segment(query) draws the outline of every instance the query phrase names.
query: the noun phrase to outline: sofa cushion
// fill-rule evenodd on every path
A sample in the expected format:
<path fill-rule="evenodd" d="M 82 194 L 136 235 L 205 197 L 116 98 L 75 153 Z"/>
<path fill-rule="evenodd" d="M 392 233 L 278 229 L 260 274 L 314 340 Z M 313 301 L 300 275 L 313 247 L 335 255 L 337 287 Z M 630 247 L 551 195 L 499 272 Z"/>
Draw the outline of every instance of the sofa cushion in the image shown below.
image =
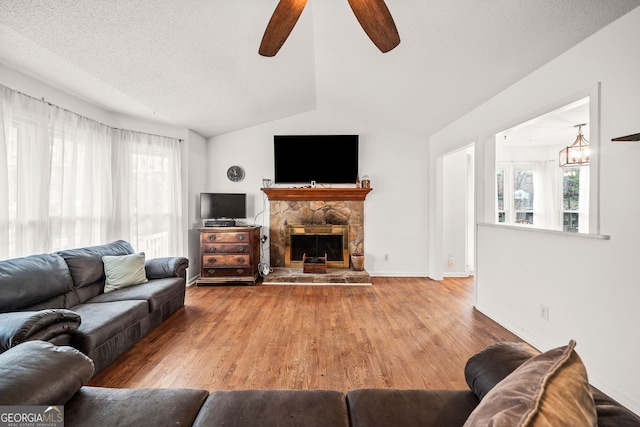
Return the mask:
<path fill-rule="evenodd" d="M 539 353 L 534 349 L 525 343 L 513 342 L 500 342 L 487 347 L 470 358 L 467 362 L 464 371 L 466 381 L 471 390 L 481 399 L 496 385 L 522 364 Z"/>
<path fill-rule="evenodd" d="M 194 424 L 201 427 L 218 426 L 256 427 L 273 426 L 285 427 L 292 426 L 318 427 L 335 426 L 347 427 L 349 423 L 344 394 L 338 391 L 318 390 L 238 390 L 234 391 L 219 391 L 211 394 L 204 404 Z"/>
<path fill-rule="evenodd" d="M 94 349 L 114 336 L 120 333 L 147 316 L 149 312 L 148 303 L 145 301 L 138 300 L 134 301 L 126 301 L 80 304 L 72 309 L 81 316 L 82 322 L 77 332 L 73 335 L 72 344 L 86 354 L 90 352 Z"/>
<path fill-rule="evenodd" d="M 59 347 L 45 341 L 29 341 L 12 348 L 0 355 L 0 405 L 64 405 L 81 387 L 92 376 L 94 367 L 90 359 L 72 347 Z"/>
<path fill-rule="evenodd" d="M 141 252 L 135 254 L 115 256 L 103 256 L 102 259 L 104 265 L 105 279 L 104 293 L 106 293 L 126 287 L 145 283 L 148 281 L 145 270 L 145 254 Z"/>
<path fill-rule="evenodd" d="M 590 391 L 586 370 L 581 360 L 574 350 L 576 342 L 572 340 L 567 346 L 557 348 L 535 356 L 524 363 L 492 389 L 468 418 L 464 426 L 473 426 L 486 425 L 515 427 L 522 426 L 597 426 L 597 418 L 594 401 Z"/>
<path fill-rule="evenodd" d="M 96 282 L 104 280 L 104 267 L 102 257 L 106 255 L 125 255 L 135 253 L 132 247 L 127 241 L 119 240 L 108 244 L 81 248 L 59 251 L 58 254 L 63 257 L 70 271 L 75 287 L 79 288 L 90 285 Z"/>
<path fill-rule="evenodd" d="M 119 290 L 99 295 L 86 302 L 89 303 L 96 303 L 135 300 L 146 300 L 149 304 L 149 308 L 150 312 L 156 311 L 161 306 L 174 298 L 178 294 L 185 292 L 185 283 L 184 279 L 177 277 L 158 279 L 151 280 L 146 283 L 119 289 Z"/>
<path fill-rule="evenodd" d="M 69 293 L 73 296 L 73 282 L 67 265 L 61 257 L 55 254 L 44 254 L 0 261 L 0 312 L 16 311 L 60 296 L 60 304 L 64 303 L 62 296 Z M 66 308 L 62 306 L 49 308 Z"/>
<path fill-rule="evenodd" d="M 208 394 L 207 390 L 187 389 L 121 389 L 89 387 L 85 385 L 65 406 L 65 421 L 67 425 L 93 427 L 102 425 L 147 427 L 166 426 L 191 426 Z"/>
<path fill-rule="evenodd" d="M 451 427 L 462 426 L 468 417 L 478 404 L 480 400 L 469 390 L 408 390 L 386 389 L 362 389 L 347 392 L 347 403 L 352 427 L 369 427 L 404 426 L 439 427 L 444 426 Z"/>

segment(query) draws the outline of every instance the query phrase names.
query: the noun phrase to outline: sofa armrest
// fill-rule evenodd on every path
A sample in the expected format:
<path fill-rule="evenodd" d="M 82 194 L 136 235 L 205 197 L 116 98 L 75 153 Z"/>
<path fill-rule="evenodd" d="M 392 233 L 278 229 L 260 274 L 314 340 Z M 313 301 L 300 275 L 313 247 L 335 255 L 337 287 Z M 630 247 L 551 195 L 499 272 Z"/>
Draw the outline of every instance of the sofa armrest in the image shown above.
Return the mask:
<path fill-rule="evenodd" d="M 526 361 L 539 353 L 534 349 L 526 344 L 515 342 L 501 342 L 489 346 L 473 356 L 467 361 L 464 372 L 466 381 L 471 390 L 480 400 L 497 384 L 505 378 Z"/>
<path fill-rule="evenodd" d="M 30 341 L 12 348 L 0 355 L 0 405 L 63 405 L 91 378 L 94 369 L 93 361 L 76 349 L 66 346 L 59 347 L 45 341 Z"/>
<path fill-rule="evenodd" d="M 63 334 L 73 333 L 77 331 L 81 321 L 80 315 L 72 311 L 64 309 L 46 309 L 41 311 L 12 312 L 0 314 L 0 352 L 5 351 L 26 341 L 39 340 L 47 341 Z"/>
<path fill-rule="evenodd" d="M 146 259 L 145 266 L 146 275 L 148 279 L 155 279 L 173 277 L 181 277 L 186 278 L 186 271 L 189 263 L 187 258 L 181 257 L 163 257 L 159 258 Z"/>

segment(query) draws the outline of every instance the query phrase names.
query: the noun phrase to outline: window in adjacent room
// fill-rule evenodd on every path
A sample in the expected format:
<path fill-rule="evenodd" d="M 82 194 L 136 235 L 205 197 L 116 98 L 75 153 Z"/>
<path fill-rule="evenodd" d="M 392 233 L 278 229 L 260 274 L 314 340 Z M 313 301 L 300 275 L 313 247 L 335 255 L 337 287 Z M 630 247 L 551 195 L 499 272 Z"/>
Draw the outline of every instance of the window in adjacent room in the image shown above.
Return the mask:
<path fill-rule="evenodd" d="M 586 139 L 589 139 L 589 96 L 556 110 L 496 134 L 496 174 L 495 189 L 496 223 L 577 233 L 589 233 L 589 217 L 590 165 L 573 165 L 560 167 L 559 156 L 560 150 L 571 145 L 578 135 L 577 124 L 585 124 L 580 128 Z"/>

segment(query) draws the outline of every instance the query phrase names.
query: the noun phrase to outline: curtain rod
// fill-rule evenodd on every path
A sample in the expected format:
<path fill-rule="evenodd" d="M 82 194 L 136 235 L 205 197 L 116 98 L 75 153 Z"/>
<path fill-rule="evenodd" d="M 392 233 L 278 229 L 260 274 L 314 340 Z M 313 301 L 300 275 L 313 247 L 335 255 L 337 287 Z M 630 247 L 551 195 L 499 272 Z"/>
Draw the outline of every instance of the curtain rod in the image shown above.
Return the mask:
<path fill-rule="evenodd" d="M 134 132 L 147 135 L 165 138 L 177 139 L 181 143 L 185 141 L 180 138 L 169 137 L 165 135 L 153 134 L 152 133 L 136 131 L 128 129 L 124 129 L 111 126 L 101 122 L 95 119 L 85 116 L 63 107 L 54 104 L 48 101 L 43 97 L 40 99 L 0 84 L 3 87 L 24 96 L 34 100 L 43 102 L 48 105 L 55 108 L 71 113 L 85 119 L 93 121 L 109 128 L 113 130 L 122 130 L 127 131 Z"/>

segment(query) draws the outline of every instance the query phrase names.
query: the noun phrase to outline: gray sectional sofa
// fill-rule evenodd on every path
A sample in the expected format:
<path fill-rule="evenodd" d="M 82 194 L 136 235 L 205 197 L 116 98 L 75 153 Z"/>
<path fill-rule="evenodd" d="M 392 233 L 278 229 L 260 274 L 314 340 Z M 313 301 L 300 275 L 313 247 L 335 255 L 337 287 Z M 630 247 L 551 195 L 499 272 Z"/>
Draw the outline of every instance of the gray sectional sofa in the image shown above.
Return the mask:
<path fill-rule="evenodd" d="M 497 343 L 469 358 L 464 373 L 469 388 L 464 390 L 423 390 L 369 389 L 355 390 L 345 393 L 329 390 L 249 390 L 209 391 L 201 389 L 100 388 L 82 385 L 92 376 L 93 365 L 91 360 L 74 348 L 41 341 L 29 341 L 14 347 L 0 355 L 0 412 L 12 405 L 37 405 L 43 408 L 56 404 L 64 413 L 64 426 L 96 426 L 106 425 L 149 427 L 174 425 L 205 427 L 213 426 L 262 427 L 328 427 L 410 427 L 545 426 L 567 426 L 640 427 L 640 418 L 587 384 L 585 369 L 571 345 L 538 354 L 525 345 L 515 343 Z"/>
<path fill-rule="evenodd" d="M 129 242 L 120 240 L 108 244 L 81 248 L 0 261 L 0 353 L 26 341 L 43 340 L 59 345 L 71 345 L 92 359 L 94 364 L 94 374 L 99 372 L 164 320 L 184 305 L 187 259 L 180 257 L 155 258 L 146 260 L 144 266 L 147 282 L 104 293 L 105 275 L 103 256 L 119 256 L 135 254 Z"/>

